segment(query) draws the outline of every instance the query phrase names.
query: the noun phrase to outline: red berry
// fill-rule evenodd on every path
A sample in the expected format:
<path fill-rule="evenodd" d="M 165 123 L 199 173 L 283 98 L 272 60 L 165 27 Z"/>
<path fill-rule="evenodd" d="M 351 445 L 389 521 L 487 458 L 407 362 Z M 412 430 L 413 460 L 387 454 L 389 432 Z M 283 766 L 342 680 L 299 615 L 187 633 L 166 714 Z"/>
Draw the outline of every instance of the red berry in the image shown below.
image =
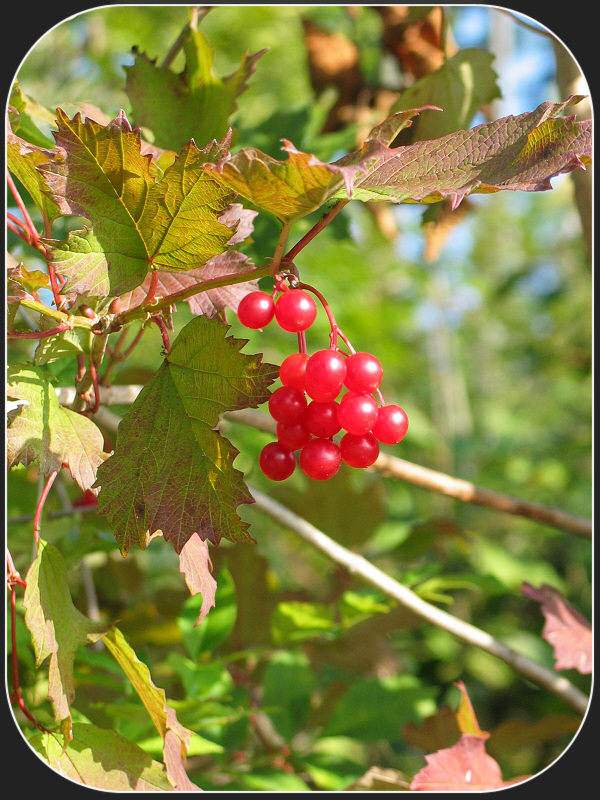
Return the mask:
<path fill-rule="evenodd" d="M 340 431 L 340 426 L 337 415 L 338 403 L 334 401 L 322 402 L 312 401 L 308 406 L 304 419 L 307 427 L 312 434 L 318 437 L 325 438 L 330 438 Z"/>
<path fill-rule="evenodd" d="M 269 411 L 272 417 L 278 422 L 282 422 L 290 424 L 300 421 L 304 416 L 307 406 L 306 398 L 301 391 L 293 387 L 284 386 L 277 389 L 271 394 L 268 404 Z"/>
<path fill-rule="evenodd" d="M 326 480 L 334 476 L 339 469 L 341 464 L 341 455 L 340 448 L 333 442 L 328 439 L 318 438 L 310 440 L 301 451 L 300 456 L 300 466 L 306 475 L 316 480 Z"/>
<path fill-rule="evenodd" d="M 306 366 L 305 385 L 307 394 L 313 399 L 319 402 L 327 402 L 335 399 L 341 391 L 346 374 L 346 366 L 344 357 L 339 350 L 328 349 L 315 352 L 309 359 Z"/>
<path fill-rule="evenodd" d="M 278 441 L 286 448 L 290 450 L 295 450 L 303 448 L 311 439 L 311 434 L 304 420 L 298 422 L 289 424 L 289 423 L 278 422 L 276 427 Z"/>
<path fill-rule="evenodd" d="M 408 419 L 403 409 L 397 405 L 389 404 L 379 408 L 377 420 L 372 429 L 373 435 L 381 442 L 387 444 L 395 444 L 400 442 L 406 434 L 408 427 Z"/>
<path fill-rule="evenodd" d="M 346 360 L 346 367 L 347 371 L 344 383 L 348 390 L 359 394 L 364 393 L 371 394 L 379 387 L 383 374 L 383 369 L 378 359 L 374 356 L 365 352 L 358 352 L 349 356 Z"/>
<path fill-rule="evenodd" d="M 92 491 L 88 489 L 79 497 L 72 502 L 72 507 L 79 507 L 97 505 L 98 501 L 97 497 Z"/>
<path fill-rule="evenodd" d="M 307 353 L 296 352 L 285 358 L 281 365 L 279 372 L 279 376 L 282 383 L 287 386 L 291 386 L 301 391 L 305 391 L 305 375 L 306 367 L 309 357 Z"/>
<path fill-rule="evenodd" d="M 376 401 L 370 394 L 356 394 L 348 392 L 344 396 L 340 402 L 338 410 L 338 420 L 342 428 L 349 433 L 357 435 L 362 435 L 371 431 L 372 427 L 378 419 L 378 410 Z"/>
<path fill-rule="evenodd" d="M 240 302 L 237 311 L 238 318 L 243 325 L 252 329 L 258 329 L 263 328 L 270 323 L 274 316 L 275 312 L 275 305 L 272 296 L 262 291 L 254 291 L 244 296 Z"/>
<path fill-rule="evenodd" d="M 264 475 L 270 479 L 276 481 L 281 481 L 287 479 L 295 470 L 296 460 L 293 452 L 283 446 L 278 442 L 271 442 L 264 447 L 259 456 L 259 466 Z"/>
<path fill-rule="evenodd" d="M 359 436 L 350 433 L 346 433 L 342 438 L 340 442 L 340 449 L 342 458 L 345 463 L 352 467 L 359 468 L 364 468 L 373 464 L 376 460 L 379 454 L 379 443 L 373 434 L 369 433 Z"/>
<path fill-rule="evenodd" d="M 311 295 L 299 289 L 293 289 L 288 291 L 284 291 L 275 303 L 275 317 L 280 327 L 289 332 L 299 332 L 307 330 L 313 323 L 316 317 L 317 311 L 317 306 Z"/>

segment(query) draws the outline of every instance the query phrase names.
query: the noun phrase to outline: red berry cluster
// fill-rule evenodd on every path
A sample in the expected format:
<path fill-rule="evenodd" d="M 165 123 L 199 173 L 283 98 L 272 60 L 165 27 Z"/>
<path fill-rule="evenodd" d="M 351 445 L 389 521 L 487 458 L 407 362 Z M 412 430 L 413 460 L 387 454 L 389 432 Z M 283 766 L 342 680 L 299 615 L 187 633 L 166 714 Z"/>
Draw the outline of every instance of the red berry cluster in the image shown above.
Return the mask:
<path fill-rule="evenodd" d="M 277 424 L 277 441 L 266 445 L 259 456 L 259 467 L 270 480 L 280 481 L 289 478 L 296 468 L 295 451 L 300 451 L 299 462 L 304 474 L 316 480 L 325 480 L 334 476 L 343 462 L 354 468 L 364 468 L 373 464 L 379 455 L 379 443 L 396 444 L 404 438 L 408 427 L 407 416 L 400 406 L 384 403 L 379 388 L 383 373 L 382 366 L 376 357 L 366 352 L 355 352 L 342 334 L 322 296 L 310 287 L 323 302 L 332 326 L 331 345 L 310 355 L 302 350 L 285 358 L 278 373 L 283 385 L 272 393 L 268 405 L 270 414 Z M 284 330 L 302 335 L 316 319 L 317 307 L 311 295 L 301 289 L 290 288 L 278 279 L 273 296 L 259 290 L 246 295 L 238 307 L 238 319 L 247 327 L 257 329 L 265 327 L 274 318 Z M 337 335 L 342 337 L 351 351 L 348 355 L 337 347 Z M 340 431 L 344 432 L 338 445 L 333 439 Z M 379 407 L 373 393 L 378 393 L 381 403 Z M 279 290 L 280 296 L 273 300 Z"/>

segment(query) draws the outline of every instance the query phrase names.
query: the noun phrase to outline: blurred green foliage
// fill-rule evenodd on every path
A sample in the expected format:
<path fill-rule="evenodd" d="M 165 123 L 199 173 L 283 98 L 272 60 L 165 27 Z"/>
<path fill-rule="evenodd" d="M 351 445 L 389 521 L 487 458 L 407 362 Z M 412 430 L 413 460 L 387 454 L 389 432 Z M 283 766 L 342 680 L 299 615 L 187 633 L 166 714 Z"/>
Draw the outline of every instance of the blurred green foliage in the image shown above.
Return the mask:
<path fill-rule="evenodd" d="M 45 521 L 43 535 L 65 555 L 75 603 L 85 612 L 91 574 L 102 618 L 115 619 L 176 710 L 180 721 L 196 733 L 188 760 L 189 776 L 205 789 L 256 790 L 343 789 L 374 764 L 413 774 L 424 765 L 423 751 L 404 743 L 402 725 L 422 721 L 444 703 L 456 701 L 451 682 L 464 679 L 482 728 L 491 731 L 509 720 L 534 721 L 566 711 L 558 700 L 521 679 L 503 663 L 426 624 L 372 592 L 253 507 L 241 507 L 257 545 L 223 545 L 210 551 L 218 584 L 216 609 L 196 628 L 200 597 L 189 598 L 174 551 L 160 539 L 123 560 L 102 520 L 91 515 Z M 390 209 L 399 232 L 392 242 L 382 233 L 370 208 L 352 203 L 296 259 L 303 280 L 317 286 L 329 302 L 342 329 L 358 349 L 375 353 L 384 366 L 383 393 L 406 409 L 411 423 L 405 442 L 387 451 L 502 492 L 585 516 L 591 514 L 591 281 L 569 177 L 563 175 L 549 192 L 532 195 L 502 193 L 474 198 L 433 263 L 423 260 L 423 209 L 409 205 Z M 555 585 L 587 619 L 591 613 L 591 542 L 528 520 L 451 500 L 405 484 L 345 468 L 327 485 L 314 484 L 298 471 L 282 486 L 265 481 L 256 462 L 268 435 L 231 423 L 226 434 L 241 452 L 235 464 L 251 482 L 429 599 L 552 668 L 552 649 L 541 637 L 543 615 L 519 593 L 522 581 Z M 269 48 L 239 101 L 237 147 L 254 145 L 277 157 L 282 136 L 326 159 L 352 146 L 355 128 L 320 136 L 320 129 L 334 96 L 311 89 L 302 22 L 308 14 L 325 29 L 340 30 L 356 43 L 369 84 L 385 81 L 386 70 L 379 15 L 361 6 L 358 22 L 343 7 L 217 6 L 201 24 L 216 52 L 215 73 L 233 72 L 244 53 Z M 78 102 L 91 102 L 110 115 L 128 107 L 122 66 L 132 63 L 132 45 L 161 62 L 189 16 L 185 6 L 109 6 L 81 14 L 51 30 L 29 53 L 17 75 L 25 92 L 44 106 L 74 112 Z M 77 707 L 80 717 L 115 729 L 157 757 L 154 730 L 137 697 L 106 653 L 92 646 L 77 654 Z M 504 779 L 541 770 L 562 752 L 573 734 L 559 731 L 554 738 L 525 740 L 518 748 L 498 751 Z M 44 670 L 36 670 L 20 615 L 17 630 L 20 676 L 28 705 L 42 722 L 51 721 Z M 159 332 L 151 327 L 129 360 L 113 375 L 115 383 L 145 382 L 161 362 Z M 234 335 L 249 339 L 246 352 L 264 352 L 266 361 L 278 364 L 295 346 L 294 337 L 272 326 L 263 332 L 247 331 L 228 313 Z M 39 486 L 35 467 L 14 469 L 8 477 L 8 518 L 32 512 Z M 259 214 L 252 241 L 243 250 L 259 265 L 273 253 L 278 232 L 274 221 Z M 9 526 L 11 554 L 23 575 L 32 557 L 30 523 Z M 46 366 L 64 386 L 73 382 L 75 365 L 64 359 Z M 34 253 L 9 234 L 9 247 L 33 269 L 44 269 Z M 310 350 L 327 342 L 327 320 L 319 316 L 307 339 Z M 11 343 L 9 357 L 28 357 L 28 343 Z M 295 242 L 317 218 L 302 219 L 292 230 Z M 190 319 L 186 306 L 174 316 L 176 332 Z M 567 674 L 583 690 L 590 688 L 587 676 Z M 60 219 L 53 233 L 64 237 L 70 222 Z M 60 496 L 53 491 L 45 509 L 60 508 Z M 255 722 L 257 710 L 267 718 L 268 735 Z"/>

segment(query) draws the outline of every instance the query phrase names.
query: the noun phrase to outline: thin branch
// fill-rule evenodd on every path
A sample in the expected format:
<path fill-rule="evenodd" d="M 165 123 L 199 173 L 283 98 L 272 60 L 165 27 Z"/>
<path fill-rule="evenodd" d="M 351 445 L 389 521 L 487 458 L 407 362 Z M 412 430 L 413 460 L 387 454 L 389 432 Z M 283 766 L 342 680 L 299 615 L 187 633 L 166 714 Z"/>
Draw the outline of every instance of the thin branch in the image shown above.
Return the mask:
<path fill-rule="evenodd" d="M 22 332 L 7 330 L 7 337 L 10 339 L 41 339 L 46 338 L 71 329 L 71 326 L 67 323 L 60 323 L 58 326 L 52 329 L 44 331 L 36 331 Z"/>
<path fill-rule="evenodd" d="M 312 227 L 282 258 L 283 263 L 293 260 L 304 247 L 322 230 L 328 225 L 344 206 L 348 204 L 349 200 L 345 199 L 338 202 Z"/>
<path fill-rule="evenodd" d="M 50 490 L 59 471 L 54 470 L 49 476 L 43 489 L 37 505 L 34 517 L 33 528 L 34 540 L 39 543 L 39 534 L 41 526 L 41 517 L 44 505 Z"/>
<path fill-rule="evenodd" d="M 305 520 L 254 488 L 249 488 L 258 508 L 282 525 L 291 530 L 330 559 L 392 598 L 427 622 L 447 631 L 462 641 L 488 652 L 506 663 L 523 676 L 550 691 L 582 715 L 586 712 L 589 699 L 566 679 L 509 647 L 482 630 L 432 605 L 375 566 L 363 557 L 346 549 Z"/>
<path fill-rule="evenodd" d="M 154 316 L 164 309 L 169 307 L 196 294 L 216 288 L 256 280 L 269 274 L 269 265 L 245 271 L 226 275 L 200 282 L 178 292 L 164 297 L 157 303 L 150 308 Z M 143 303 L 129 310 L 115 315 L 112 321 L 112 327 L 121 326 L 134 319 L 147 317 L 149 308 Z"/>
<path fill-rule="evenodd" d="M 556 509 L 527 501 L 477 486 L 472 483 L 413 463 L 381 452 L 379 457 L 371 469 L 393 478 L 405 481 L 420 488 L 446 495 L 463 502 L 487 507 L 499 511 L 523 517 L 563 530 L 589 538 L 592 534 L 592 523 L 585 518 Z M 228 412 L 224 415 L 227 420 L 250 426 L 271 434 L 276 433 L 276 423 L 271 417 L 257 410 L 251 409 L 243 409 L 238 411 Z M 138 385 L 123 385 L 108 388 L 103 391 L 103 404 L 110 405 L 132 403 L 144 386 Z M 60 387 L 55 390 L 59 400 L 63 405 L 68 405 L 74 397 L 74 389 Z M 118 421 L 118 417 L 108 412 L 111 417 Z"/>
<path fill-rule="evenodd" d="M 163 342 L 164 351 L 167 353 L 170 351 L 170 342 L 168 333 L 166 325 L 162 317 L 158 316 L 150 316 L 150 321 L 157 325 L 160 331 Z"/>

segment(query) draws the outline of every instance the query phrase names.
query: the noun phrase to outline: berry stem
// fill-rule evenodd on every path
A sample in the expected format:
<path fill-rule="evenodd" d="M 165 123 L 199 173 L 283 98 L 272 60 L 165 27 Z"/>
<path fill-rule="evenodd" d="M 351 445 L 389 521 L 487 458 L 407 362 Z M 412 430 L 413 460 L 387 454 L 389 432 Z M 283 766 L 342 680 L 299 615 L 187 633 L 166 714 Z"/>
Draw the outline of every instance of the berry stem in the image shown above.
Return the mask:
<path fill-rule="evenodd" d="M 270 263 L 269 273 L 273 278 L 278 273 L 286 243 L 290 232 L 292 223 L 287 221 L 283 226 L 279 236 L 273 257 Z"/>
<path fill-rule="evenodd" d="M 63 332 L 71 329 L 71 326 L 65 322 L 52 329 L 45 331 L 33 331 L 27 332 L 7 331 L 8 338 L 13 339 L 43 339 Z"/>
<path fill-rule="evenodd" d="M 282 259 L 284 263 L 293 260 L 304 247 L 309 244 L 318 233 L 325 228 L 349 201 L 349 198 L 338 202 L 315 224 L 311 230 L 300 239 Z"/>
<path fill-rule="evenodd" d="M 298 348 L 300 353 L 307 353 L 306 336 L 305 331 L 301 331 L 297 333 L 298 337 Z"/>

